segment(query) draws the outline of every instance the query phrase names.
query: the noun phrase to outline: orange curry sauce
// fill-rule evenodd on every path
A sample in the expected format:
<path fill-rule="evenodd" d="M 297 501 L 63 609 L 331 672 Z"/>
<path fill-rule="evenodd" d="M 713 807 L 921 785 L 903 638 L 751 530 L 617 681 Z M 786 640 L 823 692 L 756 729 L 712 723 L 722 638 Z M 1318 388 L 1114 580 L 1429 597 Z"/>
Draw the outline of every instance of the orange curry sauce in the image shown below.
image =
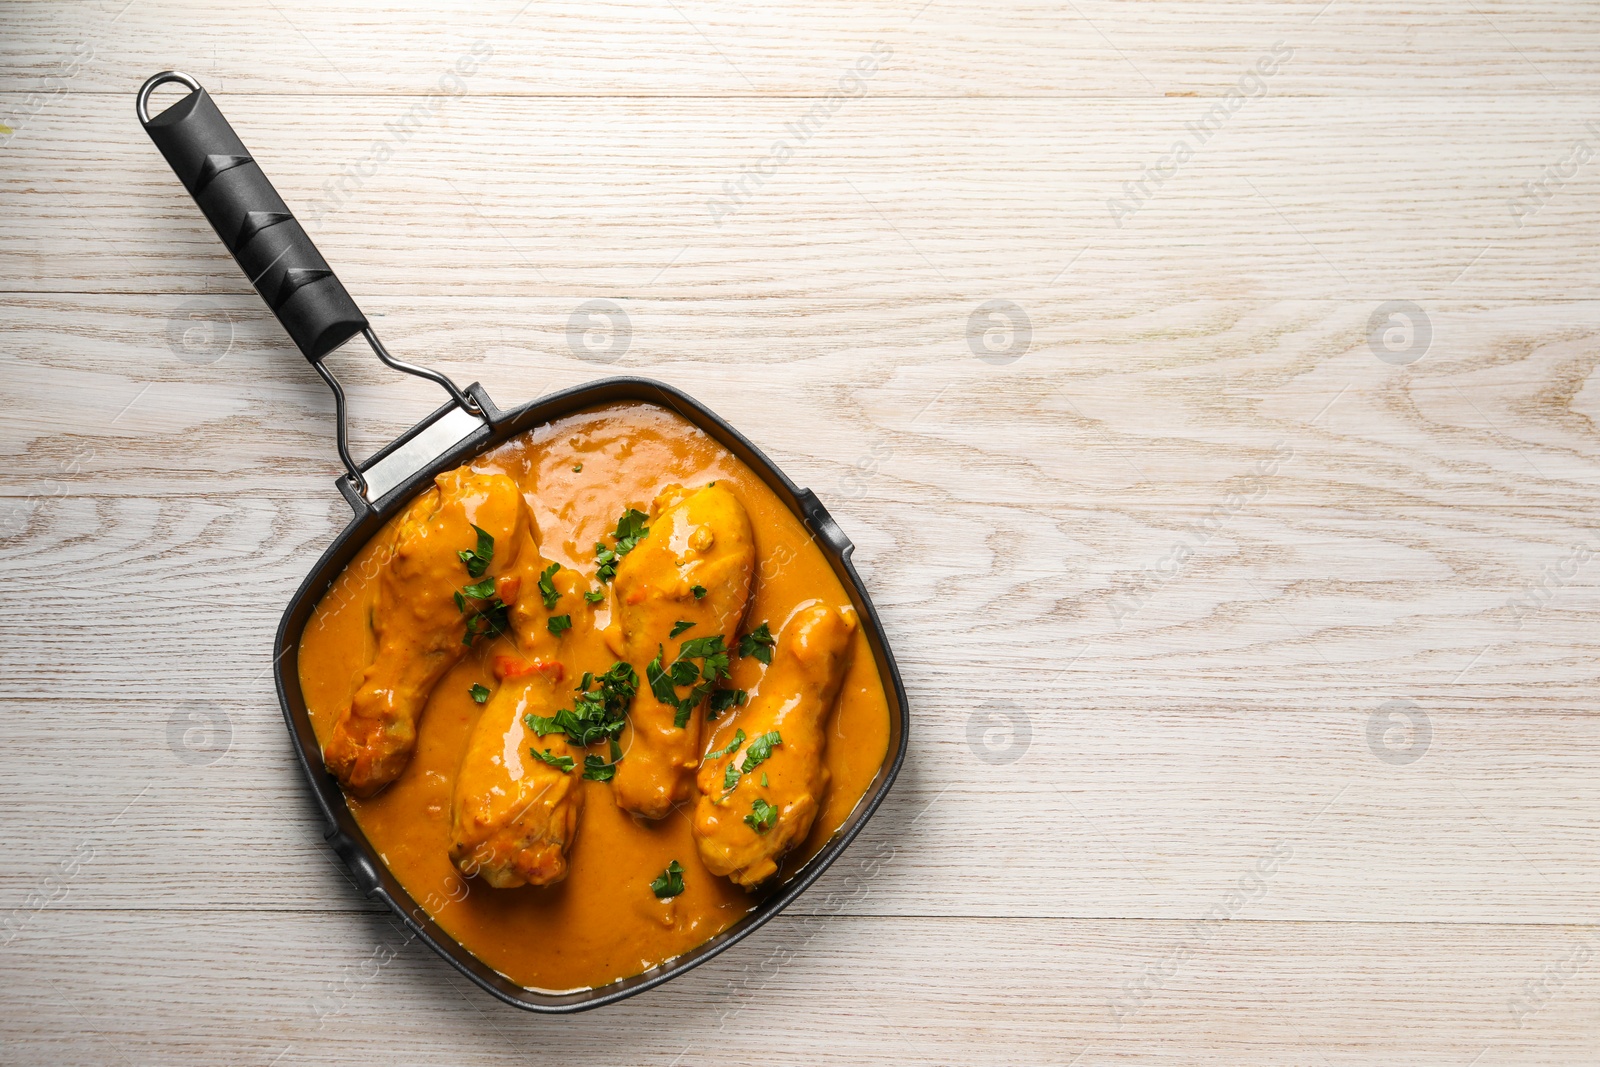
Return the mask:
<path fill-rule="evenodd" d="M 436 687 L 420 722 L 415 755 L 399 779 L 370 800 L 347 799 L 358 822 L 393 874 L 443 928 L 484 962 L 528 989 L 562 991 L 598 986 L 643 972 L 693 948 L 739 921 L 760 898 L 705 870 L 690 832 L 691 801 L 655 824 L 638 820 L 614 805 L 609 782 L 583 781 L 584 805 L 566 879 L 552 886 L 497 889 L 459 874 L 448 857 L 452 790 L 458 764 L 480 707 L 468 694 L 474 682 L 493 686 L 492 658 L 509 650 L 509 638 L 481 641 Z M 667 484 L 699 485 L 715 480 L 731 487 L 749 513 L 757 548 L 756 578 L 744 631 L 767 621 L 774 635 L 797 607 L 816 598 L 841 607 L 850 601 L 827 561 L 798 520 L 756 474 L 699 429 L 671 411 L 638 402 L 583 411 L 525 433 L 471 462 L 479 471 L 509 474 L 520 486 L 533 512 L 544 556 L 593 579 L 595 548 L 629 507 L 645 510 Z M 354 558 L 318 605 L 300 641 L 300 682 L 320 743 L 325 741 L 375 650 L 369 617 L 375 596 L 380 534 Z M 831 720 L 826 758 L 832 781 L 809 837 L 784 866 L 785 877 L 816 853 L 853 810 L 883 764 L 889 740 L 889 703 L 865 636 L 857 630 L 853 660 Z M 612 611 L 609 599 L 595 607 L 597 632 L 572 651 L 566 677 L 605 670 L 615 659 L 598 635 Z M 684 867 L 684 893 L 669 901 L 657 900 L 649 885 L 673 859 Z M 757 695 L 764 668 L 756 659 L 733 656 L 731 685 Z M 738 724 L 739 708 L 712 723 L 703 750 L 725 746 Z"/>

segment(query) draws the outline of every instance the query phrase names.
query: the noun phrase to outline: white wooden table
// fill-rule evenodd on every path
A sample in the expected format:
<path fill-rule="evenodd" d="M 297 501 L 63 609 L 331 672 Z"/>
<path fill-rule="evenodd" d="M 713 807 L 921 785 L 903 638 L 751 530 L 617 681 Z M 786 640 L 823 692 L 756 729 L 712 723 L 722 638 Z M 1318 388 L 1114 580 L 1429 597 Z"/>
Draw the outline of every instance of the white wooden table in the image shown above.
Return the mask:
<path fill-rule="evenodd" d="M 913 0 L 410 3 L 6 2 L 0 18 L 0 364 L 3 368 L 0 666 L 0 1059 L 9 1064 L 333 1063 L 1502 1065 L 1600 1063 L 1600 528 L 1600 158 L 1600 11 L 1576 0 L 1154 2 Z M 824 498 L 845 528 L 893 637 L 915 708 L 912 750 L 896 791 L 852 851 L 786 915 L 710 965 L 623 1005 L 567 1020 L 527 1017 L 479 993 L 356 892 L 322 841 L 271 692 L 268 643 L 288 594 L 344 520 L 326 392 L 264 310 L 135 121 L 131 94 L 148 74 L 171 66 L 202 79 L 396 352 L 482 383 L 505 405 L 612 372 L 657 376 L 705 398 Z M 438 402 L 354 350 L 333 359 L 351 387 L 358 448 L 369 452 Z"/>

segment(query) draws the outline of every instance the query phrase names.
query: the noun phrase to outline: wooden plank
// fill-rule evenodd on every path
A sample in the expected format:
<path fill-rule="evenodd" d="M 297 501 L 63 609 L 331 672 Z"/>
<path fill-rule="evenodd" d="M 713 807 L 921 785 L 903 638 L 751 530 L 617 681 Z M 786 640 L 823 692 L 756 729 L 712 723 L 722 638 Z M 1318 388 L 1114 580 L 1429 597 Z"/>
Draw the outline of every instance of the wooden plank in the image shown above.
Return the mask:
<path fill-rule="evenodd" d="M 793 5 L 698 0 L 540 4 L 508 0 L 442 9 L 419 0 L 214 8 L 171 2 L 21 0 L 8 5 L 8 32 L 0 50 L 4 88 L 53 88 L 65 80 L 66 91 L 127 94 L 149 73 L 177 66 L 230 93 L 282 93 L 294 87 L 341 95 L 437 93 L 460 57 L 493 49 L 462 81 L 470 93 L 615 95 L 816 94 L 827 91 L 865 54 L 887 43 L 894 55 L 870 83 L 873 93 L 957 95 L 1180 95 L 1224 92 L 1277 40 L 1296 48 L 1295 61 L 1274 93 L 1386 95 L 1400 78 L 1414 92 L 1433 95 L 1593 92 L 1599 73 L 1585 42 L 1600 27 L 1591 8 L 1548 0 L 1463 8 L 1446 0 L 1422 0 L 1401 10 L 1320 0 L 1268 0 L 1222 5 L 1199 2 L 1132 4 L 1087 0 L 1069 5 L 1027 0 L 998 7 L 967 0 L 881 5 L 842 0 Z M 73 43 L 93 50 L 74 57 Z"/>
<path fill-rule="evenodd" d="M 1138 293 L 1157 301 L 1250 298 L 1589 300 L 1600 285 L 1600 267 L 1574 234 L 1600 225 L 1589 169 L 1533 200 L 1525 184 L 1571 162 L 1587 114 L 1582 96 L 1367 100 L 1270 97 L 1255 100 L 1198 145 L 1205 100 L 860 100 L 842 108 L 797 148 L 784 139 L 810 106 L 806 101 L 628 100 L 467 98 L 410 127 L 408 99 L 237 96 L 222 105 L 352 291 L 366 300 L 445 294 L 632 299 L 870 298 L 915 310 L 931 300 L 1036 302 L 1067 294 Z M 246 286 L 203 219 L 129 115 L 125 100 L 63 93 L 6 144 L 8 170 L 0 178 L 0 286 L 7 290 L 243 293 Z M 1196 153 L 1161 182 L 1147 176 L 1180 138 Z"/>
<path fill-rule="evenodd" d="M 205 1060 L 289 1065 L 351 1062 L 382 1048 L 455 1063 L 671 1063 L 742 1064 L 789 1056 L 832 1063 L 1092 1064 L 1324 1065 L 1328 1063 L 1581 1065 L 1593 1061 L 1594 927 L 1214 922 L 1121 923 L 781 918 L 759 934 L 669 986 L 610 1008 L 564 1020 L 532 1018 L 482 995 L 382 916 L 277 914 L 194 916 L 159 912 L 95 914 L 45 912 L 0 958 L 16 1009 L 0 1022 L 9 1053 L 22 1061 L 60 1064 Z"/>
<path fill-rule="evenodd" d="M 1017 360 L 997 367 L 975 356 L 967 334 L 978 303 L 934 297 L 922 308 L 797 297 L 706 303 L 644 298 L 628 305 L 628 351 L 615 363 L 585 359 L 576 293 L 564 298 L 412 298 L 374 303 L 378 326 L 396 352 L 485 384 L 506 407 L 611 373 L 633 373 L 670 380 L 731 418 L 798 477 L 860 522 L 890 521 L 882 503 L 1116 510 L 1128 505 L 1223 507 L 1229 526 L 1268 505 L 1305 504 L 1357 518 L 1384 510 L 1460 506 L 1533 509 L 1559 525 L 1595 502 L 1594 419 L 1600 412 L 1600 394 L 1587 385 L 1600 304 L 1427 304 L 1432 341 L 1421 361 L 1399 368 L 1375 356 L 1369 322 L 1383 302 L 1081 300 L 1058 296 L 1029 306 L 1034 336 Z M 14 459 L 0 478 L 10 496 L 208 494 L 221 488 L 326 499 L 332 473 L 330 398 L 254 297 L 12 296 L 0 304 L 5 370 L 18 409 L 0 433 Z M 370 451 L 431 410 L 442 398 L 436 387 L 387 371 L 355 344 L 331 363 L 350 384 L 356 449 Z M 1065 528 L 1052 534 L 1051 554 L 1069 551 L 1068 532 Z"/>

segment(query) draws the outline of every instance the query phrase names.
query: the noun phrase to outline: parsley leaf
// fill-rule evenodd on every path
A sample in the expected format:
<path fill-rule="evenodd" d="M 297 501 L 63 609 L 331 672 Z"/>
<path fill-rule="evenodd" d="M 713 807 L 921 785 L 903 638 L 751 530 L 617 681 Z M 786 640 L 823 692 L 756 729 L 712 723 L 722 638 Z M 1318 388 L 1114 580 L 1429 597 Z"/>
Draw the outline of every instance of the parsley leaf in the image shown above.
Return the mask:
<path fill-rule="evenodd" d="M 462 643 L 470 646 L 477 637 L 483 635 L 496 636 L 510 632 L 509 607 L 495 595 L 496 583 L 494 578 L 483 578 L 482 580 L 464 587 L 453 594 L 454 602 L 462 614 L 467 614 L 469 610 L 468 598 L 482 603 L 471 605 L 471 614 L 467 619 Z M 469 562 L 469 572 L 474 573 Z M 492 556 L 492 537 L 490 552 Z"/>
<path fill-rule="evenodd" d="M 681 658 L 674 661 L 668 669 L 666 673 L 675 686 L 693 685 L 698 678 L 698 668 L 690 661 Z"/>
<path fill-rule="evenodd" d="M 722 650 L 723 646 L 721 634 L 694 638 L 684 641 L 680 647 L 679 656 L 683 658 L 699 658 Z"/>
<path fill-rule="evenodd" d="M 583 463 L 578 463 L 571 468 L 574 473 L 581 473 L 583 467 Z"/>
<path fill-rule="evenodd" d="M 712 692 L 708 712 L 708 719 L 714 719 L 723 712 L 735 707 L 740 707 L 744 705 L 747 699 L 747 691 L 740 689 L 720 689 Z"/>
<path fill-rule="evenodd" d="M 685 727 L 695 708 L 712 693 L 714 681 L 729 676 L 729 661 L 722 636 L 718 634 L 684 641 L 671 665 L 664 665 L 664 647 L 658 645 L 658 655 L 646 666 L 646 676 L 653 694 L 659 702 L 675 709 L 674 723 L 679 728 Z M 676 689 L 686 686 L 692 687 L 685 696 L 679 697 Z M 702 661 L 698 666 L 692 661 L 697 658 Z"/>
<path fill-rule="evenodd" d="M 645 667 L 646 678 L 653 694 L 659 702 L 666 705 L 676 707 L 678 701 L 672 681 L 663 667 L 664 647 L 658 645 L 658 655 Z"/>
<path fill-rule="evenodd" d="M 768 776 L 766 772 L 763 772 L 760 780 L 763 788 L 767 788 L 769 784 Z"/>
<path fill-rule="evenodd" d="M 739 654 L 743 657 L 752 657 L 764 664 L 771 665 L 775 639 L 770 632 L 768 624 L 765 622 L 740 639 Z"/>
<path fill-rule="evenodd" d="M 772 826 L 778 814 L 778 809 L 763 798 L 757 798 L 754 802 L 751 814 L 744 817 L 744 822 L 752 827 L 758 833 L 764 833 Z"/>
<path fill-rule="evenodd" d="M 679 660 L 698 658 L 702 659 L 701 674 L 708 682 L 729 676 L 729 658 L 721 635 L 717 634 L 688 640 L 681 645 L 678 656 Z"/>
<path fill-rule="evenodd" d="M 602 757 L 591 754 L 585 756 L 585 763 L 582 777 L 587 780 L 602 781 L 611 781 L 614 777 L 616 770 L 616 763 L 607 763 Z"/>
<path fill-rule="evenodd" d="M 745 751 L 745 757 L 741 767 L 737 760 L 730 761 L 725 768 L 724 779 L 724 791 L 731 791 L 736 787 L 741 773 L 749 773 L 770 757 L 772 748 L 783 743 L 779 731 L 773 730 L 752 739 Z M 762 781 L 763 787 L 768 783 L 764 771 Z"/>
<path fill-rule="evenodd" d="M 462 643 L 470 646 L 478 636 L 499 636 L 510 632 L 509 607 L 497 597 L 492 597 L 480 608 L 475 608 L 472 615 L 468 616 Z"/>
<path fill-rule="evenodd" d="M 548 717 L 531 714 L 524 715 L 523 722 L 540 737 L 550 733 L 564 732 L 572 744 L 585 747 L 609 738 L 614 744 L 624 725 L 628 709 L 638 688 L 637 674 L 629 664 L 619 661 L 597 679 L 585 673 L 572 709 L 563 709 Z M 612 763 L 620 759 L 620 750 L 614 747 Z M 590 693 L 590 688 L 597 680 L 599 689 Z"/>
<path fill-rule="evenodd" d="M 485 578 L 479 582 L 465 586 L 461 592 L 467 597 L 483 600 L 489 599 L 495 595 L 496 585 L 494 578 Z"/>
<path fill-rule="evenodd" d="M 676 637 L 680 634 L 694 627 L 697 624 L 693 621 L 677 620 L 669 634 L 669 638 Z"/>
<path fill-rule="evenodd" d="M 614 551 L 607 548 L 600 542 L 595 542 L 596 561 L 598 565 L 596 574 L 597 580 L 603 583 L 609 583 L 614 578 L 617 564 L 621 557 Z"/>
<path fill-rule="evenodd" d="M 553 635 L 558 636 L 572 627 L 572 622 L 570 613 L 557 616 L 550 616 L 547 620 L 547 629 Z"/>
<path fill-rule="evenodd" d="M 473 523 L 472 528 L 477 532 L 477 544 L 475 550 L 459 550 L 458 556 L 466 566 L 469 576 L 476 579 L 484 574 L 493 558 L 494 552 L 494 537 Z"/>
<path fill-rule="evenodd" d="M 597 578 L 604 584 L 614 579 L 618 562 L 636 547 L 648 534 L 648 527 L 644 525 L 649 517 L 643 512 L 630 508 L 619 519 L 613 534 L 615 549 L 607 549 L 602 543 L 596 542 Z"/>
<path fill-rule="evenodd" d="M 782 739 L 778 731 L 772 730 L 753 739 L 745 751 L 745 757 L 741 770 L 746 774 L 770 757 L 772 748 L 782 744 Z"/>
<path fill-rule="evenodd" d="M 597 589 L 585 592 L 584 597 L 586 601 L 591 604 L 597 604 L 601 602 L 605 599 L 605 592 Z"/>
<path fill-rule="evenodd" d="M 676 896 L 684 892 L 683 869 L 678 860 L 672 860 L 661 875 L 656 878 L 650 885 L 651 890 L 658 899 L 668 899 Z"/>
<path fill-rule="evenodd" d="M 554 733 L 563 732 L 563 727 L 557 723 L 556 717 L 546 717 L 531 713 L 524 715 L 524 723 L 536 734 L 541 737 Z"/>
<path fill-rule="evenodd" d="M 559 770 L 563 773 L 569 773 L 575 768 L 575 760 L 569 756 L 554 756 L 547 750 L 541 750 L 534 748 L 530 748 L 530 752 L 533 757 Z"/>
<path fill-rule="evenodd" d="M 738 749 L 745 742 L 746 734 L 742 729 L 737 729 L 734 738 L 724 748 L 713 751 L 707 752 L 704 758 L 709 761 L 729 755 Z"/>
<path fill-rule="evenodd" d="M 648 529 L 644 524 L 648 521 L 648 517 L 644 512 L 630 508 L 623 515 L 618 522 L 613 535 L 616 541 L 619 555 L 626 555 L 635 547 L 637 543 L 648 535 Z"/>
<path fill-rule="evenodd" d="M 491 694 L 491 691 L 485 686 L 480 683 L 474 683 L 469 690 L 469 694 L 475 703 L 484 704 Z"/>
<path fill-rule="evenodd" d="M 561 569 L 558 563 L 552 563 L 542 573 L 537 585 L 547 610 L 555 607 L 560 595 L 553 584 L 552 577 Z"/>
<path fill-rule="evenodd" d="M 702 599 L 706 596 L 707 592 L 706 588 L 700 585 L 696 585 L 691 588 L 691 592 L 696 600 Z"/>

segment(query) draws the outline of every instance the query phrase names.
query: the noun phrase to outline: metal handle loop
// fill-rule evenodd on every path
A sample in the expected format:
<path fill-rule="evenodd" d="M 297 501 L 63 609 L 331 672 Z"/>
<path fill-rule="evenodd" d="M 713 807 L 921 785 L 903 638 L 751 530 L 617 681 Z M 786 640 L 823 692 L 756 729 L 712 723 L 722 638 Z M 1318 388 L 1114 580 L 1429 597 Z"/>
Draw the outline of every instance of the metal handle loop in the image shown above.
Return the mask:
<path fill-rule="evenodd" d="M 178 82 L 188 87 L 191 92 L 198 91 L 202 88 L 195 78 L 179 71 L 169 70 L 155 74 L 146 81 L 138 92 L 136 99 L 136 113 L 142 125 L 148 125 L 150 121 L 148 110 L 148 100 L 155 89 L 163 84 Z"/>

